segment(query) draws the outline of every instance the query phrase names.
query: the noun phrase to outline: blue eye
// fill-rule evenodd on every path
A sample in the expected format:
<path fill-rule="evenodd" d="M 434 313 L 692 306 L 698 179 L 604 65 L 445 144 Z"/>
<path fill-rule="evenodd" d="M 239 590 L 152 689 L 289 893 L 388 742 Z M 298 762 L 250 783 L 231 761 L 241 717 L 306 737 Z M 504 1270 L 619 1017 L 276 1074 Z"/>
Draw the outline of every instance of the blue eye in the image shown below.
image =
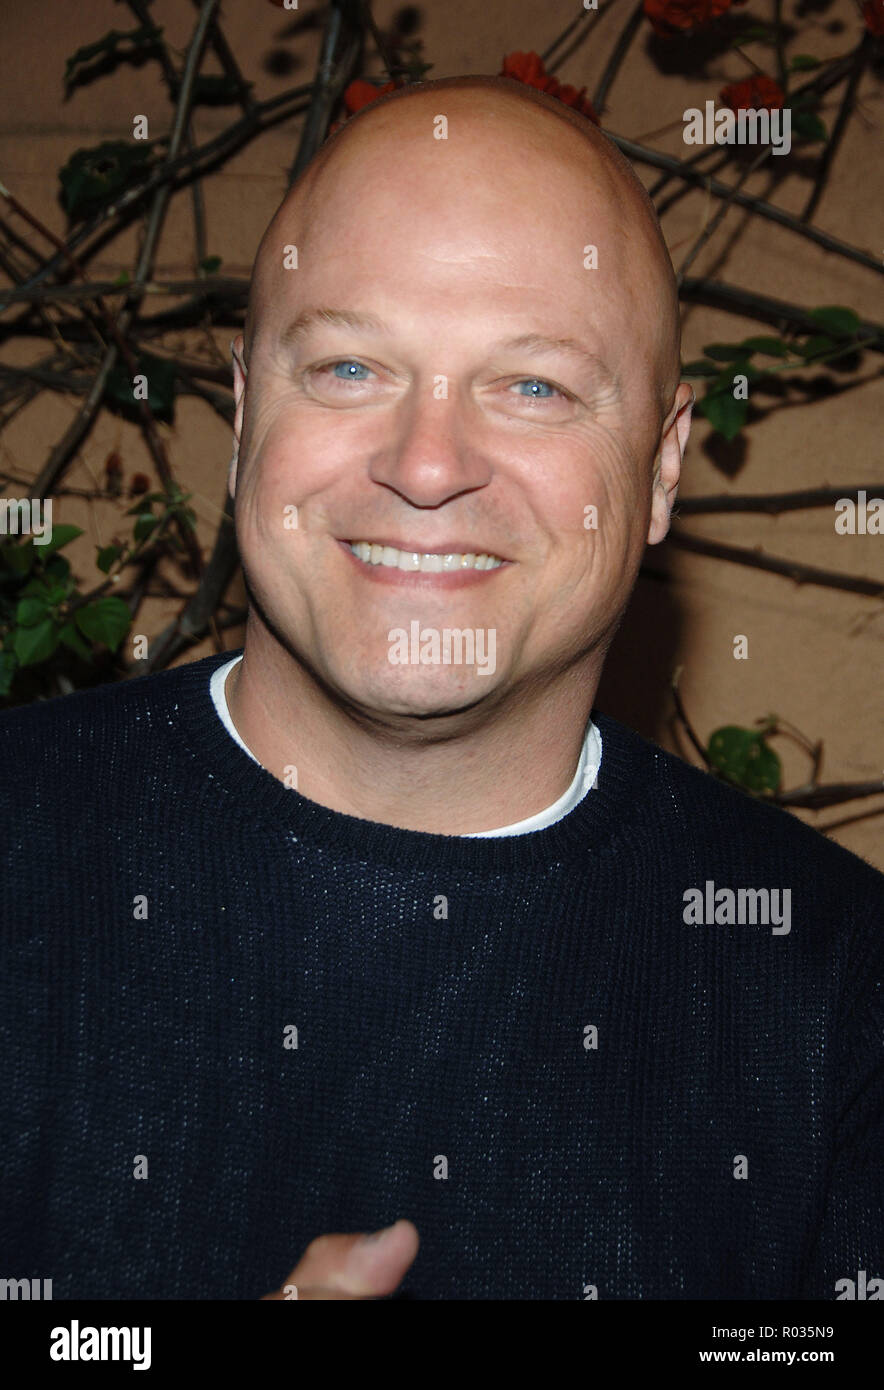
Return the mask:
<path fill-rule="evenodd" d="M 357 380 L 365 380 L 365 376 L 358 373 L 363 373 L 368 374 L 370 369 L 358 362 L 350 360 L 342 360 L 338 362 L 330 365 L 333 373 L 338 379 Z M 339 375 L 338 369 L 343 367 L 345 371 L 343 376 Z"/>
<path fill-rule="evenodd" d="M 541 399 L 546 399 L 555 394 L 559 394 L 558 389 L 549 383 L 539 379 L 526 379 L 513 384 L 517 387 L 529 386 L 529 393 L 519 392 L 524 398 Z"/>

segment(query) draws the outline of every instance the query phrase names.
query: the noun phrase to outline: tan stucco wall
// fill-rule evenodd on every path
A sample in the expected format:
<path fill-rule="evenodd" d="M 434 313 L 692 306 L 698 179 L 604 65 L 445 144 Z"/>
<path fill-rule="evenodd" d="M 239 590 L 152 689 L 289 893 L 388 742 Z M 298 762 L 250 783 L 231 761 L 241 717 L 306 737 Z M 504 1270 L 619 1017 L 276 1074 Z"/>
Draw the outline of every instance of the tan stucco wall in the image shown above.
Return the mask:
<path fill-rule="evenodd" d="M 675 738 L 668 680 L 680 665 L 682 694 L 700 736 L 725 723 L 747 723 L 773 710 L 825 745 L 823 781 L 884 778 L 881 686 L 884 615 L 880 601 L 806 585 L 663 546 L 648 550 L 648 565 L 669 575 L 669 583 L 640 578 L 627 619 L 612 650 L 599 694 L 598 707 L 690 758 L 688 744 Z M 100 0 L 81 6 L 46 0 L 39 7 L 10 5 L 5 16 L 0 178 L 48 227 L 65 233 L 56 172 L 76 148 L 131 135 L 134 114 L 148 114 L 152 136 L 168 130 L 170 108 L 155 64 L 125 68 L 61 100 L 65 57 L 110 29 L 135 27 L 127 7 Z M 726 457 L 743 462 L 733 477 L 713 465 L 706 422 L 696 416 L 680 493 L 763 492 L 882 479 L 880 356 L 862 366 L 867 384 L 829 400 L 769 412 Z M 879 322 L 884 316 L 882 278 L 735 208 L 691 270 L 806 306 L 842 303 Z M 422 7 L 425 53 L 436 75 L 497 71 L 505 51 L 544 49 L 580 8 L 571 0 L 433 1 Z M 204 181 L 210 252 L 223 256 L 222 273 L 247 276 L 260 235 L 282 195 L 301 123 L 294 119 L 266 133 Z M 644 26 L 613 88 L 602 123 L 619 134 L 682 156 L 681 113 L 749 72 L 736 54 L 708 57 L 705 77 L 662 73 L 649 54 L 649 30 Z M 692 533 L 884 581 L 884 537 L 835 535 L 833 509 L 780 515 L 703 516 L 682 522 Z M 881 258 L 881 80 L 868 72 L 815 224 Z M 312 77 L 318 31 L 294 32 L 317 8 L 305 0 L 297 17 L 261 0 L 228 0 L 221 11 L 226 34 L 259 100 Z M 180 399 L 174 429 L 165 431 L 176 476 L 194 496 L 203 547 L 209 547 L 223 503 L 230 433 L 208 404 Z M 0 468 L 32 479 L 76 411 L 79 401 L 45 393 L 13 422 L 0 443 Z M 137 429 L 102 413 L 65 477 L 66 486 L 96 486 L 109 450 L 119 449 L 127 472 L 156 473 Z M 883 797 L 803 817 L 884 870 L 884 817 Z M 84 580 L 94 574 L 94 543 L 108 544 L 125 504 L 57 500 L 53 520 L 75 522 L 88 533 L 66 551 Z M 631 6 L 619 0 L 557 75 L 592 91 Z M 846 51 L 859 33 L 857 10 L 848 0 L 838 0 L 824 13 L 805 16 L 798 50 L 825 56 Z M 193 275 L 191 205 L 187 191 L 176 194 L 161 239 L 155 274 L 172 278 Z M 699 307 L 684 308 L 684 360 L 698 356 L 703 344 L 768 331 L 754 321 Z M 663 217 L 668 244 L 677 265 L 716 203 L 693 191 Z M 808 180 L 776 169 L 754 176 L 746 188 L 799 213 L 807 194 Z M 187 45 L 197 10 L 183 0 L 156 0 L 151 13 L 179 51 Z M 90 266 L 94 275 L 110 278 L 134 263 L 137 233 L 132 229 L 108 244 Z M 138 630 L 156 634 L 175 610 L 167 601 L 152 598 L 143 607 Z M 789 786 L 804 779 L 807 760 L 785 740 L 778 740 Z M 206 140 L 229 123 L 229 110 L 198 110 L 196 138 Z M 37 340 L 7 347 L 4 360 L 26 363 L 46 350 Z M 187 334 L 162 346 L 194 354 L 208 335 Z M 731 647 L 738 632 L 749 637 L 750 660 L 734 661 Z M 231 331 L 215 330 L 219 361 L 227 361 Z M 843 88 L 827 97 L 822 113 L 830 126 Z M 373 7 L 382 27 L 398 7 L 382 1 Z M 207 640 L 179 660 L 192 660 L 214 649 Z M 228 648 L 241 644 L 241 629 L 224 634 Z M 227 598 L 245 600 L 239 579 Z M 638 168 L 648 187 L 658 175 Z M 761 64 L 768 50 L 750 49 Z M 203 70 L 218 71 L 214 55 Z"/>

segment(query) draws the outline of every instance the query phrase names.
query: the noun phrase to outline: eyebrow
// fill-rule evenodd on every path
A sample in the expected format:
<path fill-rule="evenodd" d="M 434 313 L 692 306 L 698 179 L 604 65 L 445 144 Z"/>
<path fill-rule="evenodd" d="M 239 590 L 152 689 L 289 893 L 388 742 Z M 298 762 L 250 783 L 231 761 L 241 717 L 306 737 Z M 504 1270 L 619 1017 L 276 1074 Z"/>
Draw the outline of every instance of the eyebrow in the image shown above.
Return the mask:
<path fill-rule="evenodd" d="M 556 352 L 565 354 L 580 359 L 589 365 L 596 374 L 604 378 L 609 386 L 619 394 L 620 385 L 618 376 L 604 361 L 598 354 L 592 352 L 575 339 L 567 337 L 551 337 L 534 332 L 501 342 L 495 345 L 497 349 L 525 351 L 530 354 L 542 355 Z"/>
<path fill-rule="evenodd" d="M 283 346 L 289 346 L 303 338 L 314 328 L 320 325 L 345 328 L 355 331 L 373 331 L 381 333 L 389 333 L 391 329 L 376 316 L 355 311 L 329 308 L 305 309 L 281 332 L 280 341 Z"/>
<path fill-rule="evenodd" d="M 319 308 L 304 310 L 281 332 L 280 341 L 283 346 L 290 346 L 304 338 L 317 326 L 331 326 L 359 332 L 393 333 L 391 327 L 375 315 L 346 309 Z M 494 344 L 490 351 L 507 350 L 519 350 L 536 355 L 563 353 L 581 360 L 606 381 L 607 385 L 619 394 L 620 388 L 619 378 L 597 354 L 592 352 L 577 340 L 569 337 L 553 337 L 537 333 L 529 333 Z"/>

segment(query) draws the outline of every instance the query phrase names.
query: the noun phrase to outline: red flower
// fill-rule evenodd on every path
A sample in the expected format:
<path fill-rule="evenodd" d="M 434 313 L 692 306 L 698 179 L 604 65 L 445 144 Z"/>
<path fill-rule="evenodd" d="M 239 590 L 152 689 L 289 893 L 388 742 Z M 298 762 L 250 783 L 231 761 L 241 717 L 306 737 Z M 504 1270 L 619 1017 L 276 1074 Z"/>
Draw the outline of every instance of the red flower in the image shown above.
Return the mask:
<path fill-rule="evenodd" d="M 538 54 L 533 52 L 515 52 L 505 55 L 500 75 L 507 76 L 543 91 L 547 91 L 551 85 L 556 85 L 556 79 L 545 72 L 542 60 Z"/>
<path fill-rule="evenodd" d="M 884 37 L 884 0 L 866 0 L 862 7 L 862 14 L 867 29 L 874 35 L 878 37 Z"/>
<path fill-rule="evenodd" d="M 577 89 L 573 86 L 559 83 L 557 79 L 546 72 L 541 58 L 536 52 L 515 52 L 504 56 L 500 76 L 507 76 L 548 94 L 585 116 L 598 126 L 599 118 L 586 94 L 586 88 Z"/>
<path fill-rule="evenodd" d="M 396 82 L 390 81 L 380 87 L 361 79 L 356 79 L 349 84 L 343 94 L 343 100 L 349 117 L 383 95 L 396 90 Z"/>
<path fill-rule="evenodd" d="M 589 99 L 585 97 L 586 87 L 579 90 L 570 85 L 562 84 L 550 93 L 564 104 L 577 110 L 582 114 L 589 117 L 595 124 L 599 124 L 599 119 Z"/>
<path fill-rule="evenodd" d="M 725 86 L 719 93 L 720 102 L 734 111 L 745 109 L 766 109 L 771 110 L 783 108 L 784 94 L 776 80 L 764 75 L 755 75 L 738 83 Z"/>
<path fill-rule="evenodd" d="M 740 4 L 740 0 L 644 0 L 644 11 L 656 33 L 664 37 L 669 36 L 678 31 L 689 31 L 702 27 L 728 10 L 733 2 Z"/>

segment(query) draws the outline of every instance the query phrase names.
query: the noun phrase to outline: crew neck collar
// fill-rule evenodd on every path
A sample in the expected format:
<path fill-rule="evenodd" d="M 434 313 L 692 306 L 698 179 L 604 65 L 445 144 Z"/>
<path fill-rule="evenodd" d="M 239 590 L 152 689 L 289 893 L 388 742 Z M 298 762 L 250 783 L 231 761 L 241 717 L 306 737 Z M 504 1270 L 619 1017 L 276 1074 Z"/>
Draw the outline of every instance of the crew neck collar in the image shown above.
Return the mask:
<path fill-rule="evenodd" d="M 491 873 L 546 865 L 606 851 L 622 835 L 638 804 L 648 796 L 654 772 L 654 746 L 615 720 L 594 710 L 591 715 L 602 736 L 604 752 L 595 786 L 562 818 L 542 829 L 518 835 L 482 838 L 442 835 L 404 829 L 346 814 L 311 801 L 270 774 L 234 741 L 218 717 L 209 689 L 211 673 L 238 653 L 229 651 L 174 668 L 177 686 L 175 705 L 192 758 L 229 798 L 230 815 L 264 823 L 272 833 L 314 845 L 319 851 L 430 873 L 453 868 Z"/>

